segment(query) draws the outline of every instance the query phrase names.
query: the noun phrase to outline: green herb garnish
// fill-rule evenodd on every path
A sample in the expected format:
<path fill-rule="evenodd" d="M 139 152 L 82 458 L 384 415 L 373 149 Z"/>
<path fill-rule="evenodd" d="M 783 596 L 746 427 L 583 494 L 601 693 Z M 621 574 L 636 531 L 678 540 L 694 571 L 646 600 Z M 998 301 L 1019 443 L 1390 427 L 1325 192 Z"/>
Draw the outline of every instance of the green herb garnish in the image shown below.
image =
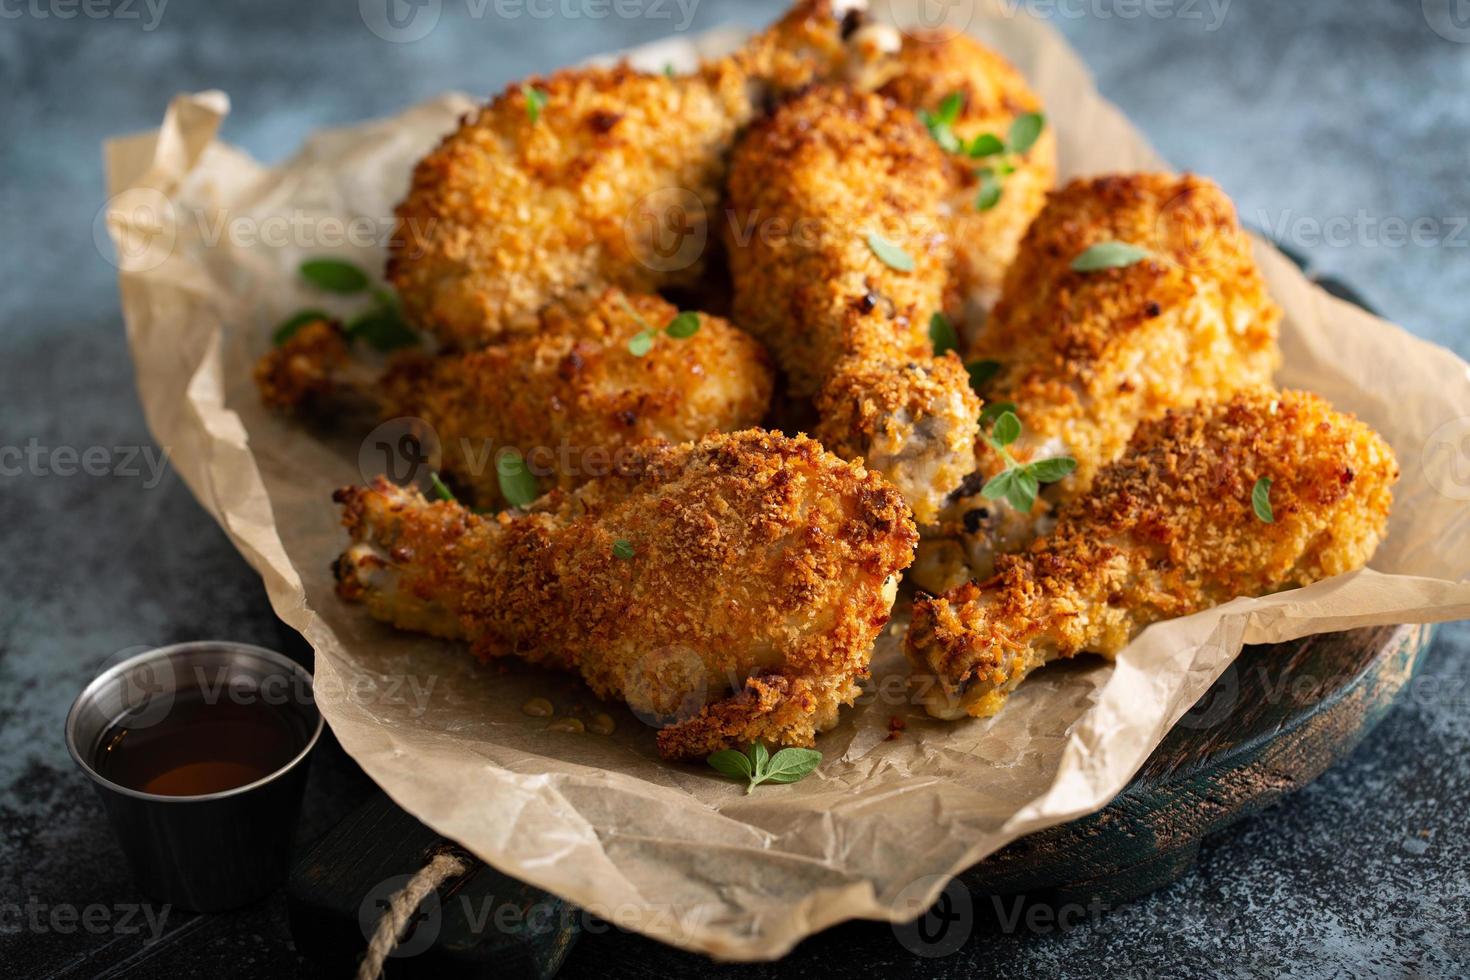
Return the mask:
<path fill-rule="evenodd" d="M 982 436 L 1004 461 L 1005 468 L 987 481 L 980 494 L 987 499 L 1004 499 L 1019 512 L 1028 513 L 1033 506 L 1041 484 L 1060 480 L 1076 469 L 1076 460 L 1068 456 L 1055 457 L 1022 465 L 1012 457 L 1006 447 L 1013 443 L 1022 433 L 1022 425 L 1012 406 L 1001 408 L 990 433 L 982 432 Z"/>
<path fill-rule="evenodd" d="M 1000 362 L 993 360 L 979 360 L 966 363 L 966 368 L 970 378 L 971 387 L 978 392 L 983 386 L 997 375 L 1002 366 Z M 984 416 L 982 411 L 982 420 Z"/>
<path fill-rule="evenodd" d="M 1270 493 L 1273 481 L 1268 477 L 1261 477 L 1255 482 L 1252 493 L 1252 505 L 1254 512 L 1258 519 L 1265 523 L 1274 523 L 1274 513 L 1270 498 Z"/>
<path fill-rule="evenodd" d="M 1020 115 L 1011 124 L 1007 140 L 1009 152 L 1018 155 L 1025 154 L 1038 140 L 1045 126 L 1045 116 L 1041 113 L 1033 112 Z"/>
<path fill-rule="evenodd" d="M 620 560 L 630 560 L 635 557 L 636 551 L 632 543 L 624 539 L 618 539 L 613 544 L 612 549 L 612 553 L 614 557 Z"/>
<path fill-rule="evenodd" d="M 1018 409 L 1015 403 L 1010 401 L 1001 401 L 987 404 L 983 408 L 979 417 L 979 421 L 982 427 L 993 422 L 1006 412 L 1017 413 Z"/>
<path fill-rule="evenodd" d="M 675 77 L 675 69 L 672 62 L 665 62 L 663 69 L 665 76 L 671 79 Z"/>
<path fill-rule="evenodd" d="M 396 298 L 387 290 L 377 289 L 373 291 L 374 306 L 350 320 L 343 329 L 348 339 L 364 341 L 381 352 L 420 343 L 419 335 L 402 319 Z M 368 288 L 370 280 L 365 271 L 350 263 L 335 258 L 304 261 L 299 268 L 302 278 L 321 289 L 342 294 L 360 293 Z M 304 325 L 316 319 L 331 319 L 327 313 L 314 309 L 299 311 L 278 327 L 273 335 L 273 342 L 278 346 L 284 343 Z"/>
<path fill-rule="evenodd" d="M 918 116 L 944 151 L 976 159 L 996 158 L 994 164 L 976 170 L 980 185 L 974 207 L 980 211 L 990 210 L 998 204 L 1002 195 L 1004 178 L 1015 171 L 1017 158 L 1022 156 L 1034 146 L 1045 128 L 1045 115 L 1038 112 L 1025 113 L 1016 117 L 1010 125 L 1006 140 L 993 133 L 981 133 L 968 142 L 954 134 L 953 125 L 958 120 L 964 101 L 962 93 L 954 92 L 944 98 L 936 112 L 921 111 Z"/>
<path fill-rule="evenodd" d="M 513 507 L 525 507 L 539 497 L 539 488 L 534 476 L 530 473 L 520 452 L 511 448 L 506 448 L 497 453 L 496 466 L 499 489 L 503 498 Z"/>
<path fill-rule="evenodd" d="M 1075 272 L 1090 272 L 1106 269 L 1128 267 L 1148 257 L 1150 253 L 1144 249 L 1127 243 L 1116 241 L 1104 241 L 1091 246 L 1074 259 L 1070 267 Z"/>
<path fill-rule="evenodd" d="M 403 321 L 396 303 L 383 300 L 380 296 L 378 306 L 360 315 L 346 325 L 345 332 L 349 338 L 364 341 L 379 351 L 387 351 L 419 344 L 419 335 Z"/>
<path fill-rule="evenodd" d="M 708 756 L 707 763 L 721 773 L 733 779 L 747 781 L 746 795 L 762 782 L 793 783 L 810 774 L 822 761 L 822 753 L 813 749 L 783 748 L 772 757 L 762 743 L 756 742 L 749 745 L 746 754 L 729 748 Z"/>
<path fill-rule="evenodd" d="M 632 319 L 643 328 L 628 341 L 627 347 L 630 353 L 637 357 L 645 356 L 651 349 L 658 333 L 637 311 L 623 294 L 619 294 L 619 300 Z M 677 314 L 664 328 L 664 332 L 669 336 L 676 339 L 686 339 L 697 333 L 701 325 L 700 314 L 685 311 Z"/>
<path fill-rule="evenodd" d="M 521 90 L 527 104 L 527 113 L 530 121 L 533 125 L 537 123 L 548 98 L 546 93 L 528 84 L 523 84 Z"/>
<path fill-rule="evenodd" d="M 643 330 L 633 336 L 628 342 L 627 347 L 630 353 L 636 357 L 645 356 L 651 350 L 656 334 L 651 330 Z"/>
<path fill-rule="evenodd" d="M 368 287 L 369 279 L 366 273 L 354 264 L 342 260 L 332 259 L 316 259 L 303 262 L 299 268 L 301 276 L 318 288 L 331 292 L 346 294 L 362 292 Z"/>
<path fill-rule="evenodd" d="M 942 356 L 950 351 L 957 350 L 959 345 L 957 334 L 953 326 L 945 315 L 941 312 L 936 312 L 931 315 L 929 330 L 934 356 Z"/>
<path fill-rule="evenodd" d="M 278 326 L 272 336 L 272 341 L 275 346 L 282 346 L 304 326 L 312 322 L 331 319 L 330 315 L 323 311 L 315 309 L 308 309 L 296 313 Z"/>
<path fill-rule="evenodd" d="M 873 254 L 886 265 L 897 271 L 904 272 L 912 272 L 915 267 L 914 259 L 902 248 L 890 242 L 875 232 L 869 232 L 866 236 L 866 241 Z"/>
<path fill-rule="evenodd" d="M 701 325 L 701 320 L 699 314 L 692 312 L 681 312 L 673 318 L 665 328 L 665 333 L 669 336 L 676 339 L 686 339 L 697 333 Z"/>
<path fill-rule="evenodd" d="M 964 148 L 964 144 L 954 133 L 952 127 L 963 107 L 963 95 L 959 92 L 954 92 L 944 98 L 936 112 L 921 111 L 917 114 L 934 139 L 948 152 L 961 152 Z"/>
<path fill-rule="evenodd" d="M 437 472 L 430 472 L 430 478 L 431 486 L 436 496 L 445 501 L 455 502 L 456 498 L 450 489 L 444 484 Z"/>

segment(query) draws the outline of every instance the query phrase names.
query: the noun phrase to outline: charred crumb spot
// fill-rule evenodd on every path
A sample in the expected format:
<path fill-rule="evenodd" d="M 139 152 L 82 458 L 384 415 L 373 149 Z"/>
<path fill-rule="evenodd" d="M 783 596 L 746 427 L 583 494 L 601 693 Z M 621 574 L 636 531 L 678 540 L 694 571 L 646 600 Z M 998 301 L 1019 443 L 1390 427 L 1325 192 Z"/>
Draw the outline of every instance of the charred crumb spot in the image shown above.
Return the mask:
<path fill-rule="evenodd" d="M 618 423 L 626 427 L 632 428 L 637 422 L 638 418 L 635 412 L 631 410 L 623 409 L 614 414 Z"/>
<path fill-rule="evenodd" d="M 973 496 L 979 493 L 987 481 L 984 474 L 977 471 L 967 475 L 955 489 L 949 495 L 949 499 L 954 500 Z"/>
<path fill-rule="evenodd" d="M 623 113 L 616 113 L 604 110 L 595 110 L 588 115 L 587 122 L 590 129 L 594 132 L 600 134 L 605 134 L 611 131 L 623 117 Z"/>
<path fill-rule="evenodd" d="M 1161 307 L 1157 302 L 1151 301 L 1145 307 L 1145 315 L 1150 318 L 1158 317 L 1161 313 Z"/>
<path fill-rule="evenodd" d="M 391 559 L 396 563 L 403 564 L 411 561 L 414 554 L 413 550 L 406 546 L 400 545 L 392 548 L 389 554 Z"/>
<path fill-rule="evenodd" d="M 870 291 L 856 301 L 856 306 L 860 313 L 865 315 L 874 311 L 878 304 L 878 297 Z"/>
<path fill-rule="evenodd" d="M 864 18 L 861 9 L 855 7 L 846 11 L 841 22 L 840 34 L 841 40 L 848 40 L 863 24 Z"/>
<path fill-rule="evenodd" d="M 974 534 L 980 530 L 984 522 L 988 520 L 990 515 L 987 508 L 982 507 L 970 509 L 963 514 L 963 524 L 967 533 Z"/>
<path fill-rule="evenodd" d="M 1345 486 L 1351 484 L 1355 478 L 1355 471 L 1350 467 L 1344 467 L 1339 476 L 1340 482 Z"/>
<path fill-rule="evenodd" d="M 573 350 L 562 360 L 558 368 L 558 375 L 563 380 L 571 380 L 585 365 L 585 360 L 578 351 Z"/>

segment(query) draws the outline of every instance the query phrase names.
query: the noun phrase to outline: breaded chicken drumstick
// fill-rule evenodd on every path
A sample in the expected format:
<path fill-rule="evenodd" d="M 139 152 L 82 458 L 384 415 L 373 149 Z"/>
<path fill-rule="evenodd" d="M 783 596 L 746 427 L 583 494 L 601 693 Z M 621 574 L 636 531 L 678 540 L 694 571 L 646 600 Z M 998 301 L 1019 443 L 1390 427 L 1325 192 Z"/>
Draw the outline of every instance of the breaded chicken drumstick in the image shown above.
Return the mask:
<path fill-rule="evenodd" d="M 905 34 L 900 51 L 882 69 L 895 73 L 878 91 L 931 120 L 935 137 L 943 141 L 948 182 L 947 217 L 954 253 L 947 309 L 963 336 L 973 337 L 998 297 L 1005 272 L 1015 257 L 1019 243 L 1056 179 L 1056 137 L 1042 117 L 1040 132 L 1028 148 L 1011 145 L 1012 127 L 1022 115 L 1041 114 L 1041 101 L 1010 62 L 963 33 L 918 31 Z M 988 136 L 1006 145 L 1002 151 L 994 141 L 976 143 Z"/>
<path fill-rule="evenodd" d="M 909 562 L 916 534 L 901 497 L 875 474 L 835 458 L 811 440 L 753 430 L 682 445 L 648 444 L 625 461 L 622 472 L 543 498 L 527 513 L 481 517 L 452 502 L 427 503 L 419 493 L 383 482 L 337 492 L 353 543 L 337 562 L 338 593 L 398 627 L 467 640 L 481 657 L 518 656 L 538 664 L 578 671 L 599 696 L 624 699 L 644 718 L 659 719 L 659 750 L 669 758 L 690 758 L 757 740 L 806 746 L 857 696 L 877 633 L 887 621 L 899 574 Z"/>
<path fill-rule="evenodd" d="M 672 77 L 627 66 L 570 68 L 517 83 L 465 121 L 417 166 L 407 198 L 401 203 L 388 272 L 411 323 L 436 333 L 448 345 L 469 349 L 534 328 L 533 314 L 545 304 L 576 287 L 610 285 L 642 293 L 696 281 L 703 266 L 708 221 L 715 215 L 730 147 L 740 129 L 763 108 L 766 98 L 848 70 L 850 51 L 859 50 L 860 3 L 801 0 L 784 18 L 729 57 L 710 62 L 691 75 Z"/>
<path fill-rule="evenodd" d="M 748 335 L 715 316 L 685 313 L 654 296 L 628 296 L 614 288 L 595 295 L 575 294 L 540 311 L 538 333 L 483 350 L 437 356 L 399 355 L 381 376 L 354 359 L 339 327 L 325 322 L 307 325 L 265 358 L 256 371 L 265 400 L 279 409 L 321 408 L 324 401 L 367 400 L 383 420 L 407 417 L 423 420 L 432 428 L 442 453 L 441 469 L 482 508 L 503 507 L 495 456 L 507 447 L 517 450 L 542 489 L 569 488 L 605 472 L 635 444 L 653 438 L 682 442 L 714 432 L 745 429 L 759 422 L 768 408 L 773 379 L 765 351 Z M 689 335 L 674 337 L 666 332 L 677 316 Z M 648 340 L 647 350 L 637 354 L 639 337 Z"/>
<path fill-rule="evenodd" d="M 1239 390 L 1267 385 L 1280 360 L 1276 331 L 1282 312 L 1270 298 L 1230 199 L 1212 181 L 1192 175 L 1131 174 L 1074 181 L 1052 195 L 1027 234 L 1007 275 L 1003 297 L 968 353 L 969 364 L 986 363 L 997 373 L 981 387 L 989 405 L 1012 404 L 1023 425 L 1022 436 L 1009 450 L 1020 462 L 1068 454 L 1078 463 L 1071 476 L 1047 488 L 1027 514 L 979 493 L 986 479 L 1002 469 L 1002 460 L 983 440 L 977 444 L 978 471 L 946 506 L 941 527 L 927 529 L 913 578 L 928 591 L 941 592 L 971 578 L 989 577 L 996 554 L 1020 549 L 1045 527 L 1050 510 L 1086 492 L 1099 469 L 1118 457 L 1139 422 L 1203 400 L 1220 400 Z M 1147 256 L 1125 267 L 1078 271 L 1072 264 L 1094 244 L 1120 242 L 1146 250 Z"/>
<path fill-rule="evenodd" d="M 944 718 L 993 716 L 1030 670 L 1087 651 L 1112 657 L 1148 624 L 1192 613 L 1241 596 L 1258 596 L 1334 576 L 1364 566 L 1384 536 L 1398 467 L 1390 447 L 1367 426 L 1309 393 L 1261 389 L 1143 423 L 1120 460 L 1101 470 L 1090 493 L 1063 509 L 1054 533 L 1025 552 L 1000 558 L 994 579 L 916 602 L 905 648 L 914 668 L 917 690 L 931 716 Z M 1270 507 L 1268 523 L 1252 506 L 1257 484 L 1265 480 Z"/>
<path fill-rule="evenodd" d="M 862 457 L 900 489 L 921 521 L 931 520 L 947 494 L 974 468 L 973 448 L 979 405 L 960 360 L 953 356 L 934 357 L 929 331 L 930 317 L 941 310 L 951 251 L 939 215 L 946 188 L 941 151 L 912 113 L 877 95 L 824 85 L 801 94 L 755 125 L 737 147 L 729 181 L 726 238 L 735 296 L 735 319 L 772 349 L 797 397 L 815 397 L 820 420 L 816 434 L 829 449 L 846 458 Z"/>

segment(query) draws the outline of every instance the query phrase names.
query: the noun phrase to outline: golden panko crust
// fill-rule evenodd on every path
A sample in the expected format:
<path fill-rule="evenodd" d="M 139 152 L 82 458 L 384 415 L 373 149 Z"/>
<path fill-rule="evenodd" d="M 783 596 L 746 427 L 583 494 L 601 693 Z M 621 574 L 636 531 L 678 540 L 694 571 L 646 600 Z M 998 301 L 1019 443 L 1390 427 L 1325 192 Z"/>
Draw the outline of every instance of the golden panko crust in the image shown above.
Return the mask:
<path fill-rule="evenodd" d="M 1000 557 L 994 579 L 916 602 L 906 645 L 930 713 L 944 717 L 993 715 L 1030 669 L 1086 651 L 1113 655 L 1150 623 L 1191 613 L 1242 596 L 1258 596 L 1337 575 L 1364 566 L 1384 536 L 1398 469 L 1392 449 L 1370 428 L 1311 393 L 1260 389 L 1142 423 L 1121 459 L 1102 470 L 1089 494 L 1062 509 L 1055 532 L 1023 553 Z M 1252 509 L 1252 490 L 1266 478 L 1274 521 L 1266 523 Z"/>
<path fill-rule="evenodd" d="M 759 108 L 764 89 L 802 84 L 839 68 L 843 51 L 841 21 L 827 0 L 806 0 L 737 55 L 708 64 L 691 76 L 640 72 L 628 66 L 573 68 L 515 83 L 463 123 L 416 166 L 406 199 L 401 204 L 387 272 L 412 323 L 436 333 L 445 344 L 469 349 L 533 328 L 530 316 L 547 303 L 577 287 L 615 285 L 641 293 L 697 280 L 706 260 L 710 216 L 715 215 L 730 146 L 737 132 Z"/>
<path fill-rule="evenodd" d="M 611 288 L 591 297 L 575 296 L 542 310 L 537 333 L 498 346 L 462 354 L 399 360 L 384 378 L 378 391 L 383 418 L 414 417 L 426 421 L 436 432 L 446 470 L 482 509 L 503 506 L 495 463 L 496 453 L 506 446 L 518 450 L 543 489 L 570 488 L 608 471 L 639 442 L 654 438 L 683 443 L 711 432 L 745 429 L 762 420 L 770 400 L 774 376 L 765 352 L 751 337 L 718 317 L 698 314 L 699 330 L 688 338 L 669 337 L 664 330 L 680 311 L 656 296 L 630 296 Z M 630 350 L 629 341 L 648 330 L 654 331 L 650 349 L 639 357 Z"/>
<path fill-rule="evenodd" d="M 353 544 L 338 562 L 339 593 L 349 600 L 365 602 L 373 616 L 409 628 L 466 638 L 483 658 L 514 655 L 539 664 L 577 670 L 598 695 L 625 700 L 660 727 L 659 748 L 669 758 L 689 758 L 756 740 L 807 746 L 856 696 L 878 631 L 888 619 L 896 577 L 909 562 L 916 532 L 900 494 L 860 466 L 840 461 L 810 440 L 753 430 L 682 445 L 649 444 L 625 460 L 620 471 L 567 493 L 554 490 L 527 512 L 481 517 L 451 502 L 426 503 L 420 494 L 385 483 L 337 491 Z"/>
<path fill-rule="evenodd" d="M 1005 271 L 1014 259 L 1023 234 L 1042 207 L 1056 177 L 1056 136 L 1049 124 L 1028 152 L 1012 160 L 1016 171 L 1004 177 L 1000 201 L 989 210 L 978 210 L 979 168 L 996 164 L 993 158 L 975 160 L 954 152 L 946 154 L 950 234 L 954 255 L 947 311 L 972 336 L 998 297 Z M 962 101 L 959 115 L 951 127 L 955 135 L 966 142 L 987 133 L 1006 141 L 1011 125 L 1019 115 L 1042 111 L 1043 105 L 1022 76 L 1005 58 L 962 32 L 909 32 L 895 58 L 897 73 L 879 91 L 915 111 L 937 112 L 946 99 L 958 92 Z"/>
<path fill-rule="evenodd" d="M 939 215 L 945 184 L 941 151 L 911 112 L 880 96 L 826 85 L 808 90 L 756 124 L 737 147 L 731 173 L 726 238 L 735 292 L 735 319 L 766 342 L 775 354 L 795 395 L 816 395 L 821 441 L 846 458 L 862 458 L 902 490 L 921 521 L 932 520 L 947 493 L 972 469 L 979 402 L 958 359 L 933 357 L 929 320 L 941 308 L 950 252 Z"/>
<path fill-rule="evenodd" d="M 753 126 L 735 149 L 728 189 L 728 216 L 724 229 L 735 294 L 733 319 L 772 349 L 796 395 L 815 396 L 842 358 L 854 355 L 893 361 L 930 355 L 929 317 L 941 308 L 951 249 L 937 213 L 945 188 L 942 153 L 913 114 L 885 98 L 842 87 L 821 86 L 808 90 Z M 873 234 L 902 250 L 913 262 L 913 270 L 895 269 L 876 254 L 868 239 Z"/>
<path fill-rule="evenodd" d="M 986 500 L 978 494 L 985 478 L 999 472 L 1004 463 L 983 440 L 976 442 L 977 474 L 947 505 L 941 525 L 929 530 L 914 573 L 922 586 L 939 592 L 967 576 L 988 577 L 994 553 L 1019 549 L 1036 533 L 1038 521 L 1051 509 L 1086 492 L 1099 469 L 1119 456 L 1139 421 L 1203 400 L 1223 398 L 1238 390 L 1267 385 L 1281 358 L 1276 337 L 1281 312 L 1269 297 L 1231 202 L 1213 182 L 1192 175 L 1134 174 L 1074 181 L 1053 194 L 1025 237 L 1000 302 L 968 353 L 970 361 L 992 361 L 999 371 L 981 390 L 987 403 L 1013 403 L 1025 429 L 1010 451 L 1020 462 L 1068 454 L 1078 463 L 1070 477 L 1046 489 L 1030 515 L 1018 515 L 1003 502 Z M 1078 272 L 1070 264 L 1091 245 L 1116 240 L 1146 249 L 1151 257 L 1124 268 Z"/>
<path fill-rule="evenodd" d="M 351 354 L 340 324 L 322 319 L 303 324 L 283 342 L 265 354 L 254 366 L 254 379 L 264 403 L 276 411 L 291 412 L 307 409 L 330 399 L 337 390 L 337 374 L 350 360 Z"/>

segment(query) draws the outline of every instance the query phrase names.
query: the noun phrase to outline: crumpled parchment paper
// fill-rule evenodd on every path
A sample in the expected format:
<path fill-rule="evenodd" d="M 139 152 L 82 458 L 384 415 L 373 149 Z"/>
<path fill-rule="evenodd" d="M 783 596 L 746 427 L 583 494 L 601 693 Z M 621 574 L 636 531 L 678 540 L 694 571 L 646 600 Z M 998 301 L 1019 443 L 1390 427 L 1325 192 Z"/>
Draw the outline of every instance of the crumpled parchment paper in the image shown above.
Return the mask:
<path fill-rule="evenodd" d="M 875 657 L 872 690 L 819 745 L 827 759 L 814 775 L 795 785 L 762 787 L 753 794 L 701 767 L 659 761 L 651 731 L 621 707 L 599 705 L 576 681 L 523 667 L 481 667 L 460 647 L 390 631 L 334 597 L 330 563 L 345 544 L 330 491 L 360 478 L 361 433 L 326 435 L 270 415 L 257 399 L 249 371 L 280 319 L 323 298 L 303 290 L 294 269 L 311 254 L 342 256 L 376 271 L 412 166 L 472 103 L 451 94 L 388 119 L 317 134 L 286 164 L 269 169 L 215 138 L 229 102 L 219 91 L 177 97 L 158 131 L 109 143 L 107 227 L 117 247 L 123 308 L 142 401 L 151 430 L 195 495 L 263 578 L 276 612 L 312 643 L 320 706 L 344 747 L 402 807 L 503 870 L 659 940 L 737 960 L 778 957 L 806 935 L 849 917 L 910 920 L 937 895 L 945 880 L 1015 838 L 1101 808 L 1122 788 L 1166 732 L 1248 643 L 1376 624 L 1470 617 L 1470 367 L 1451 353 L 1323 293 L 1268 244 L 1257 249 L 1273 294 L 1285 309 L 1283 385 L 1312 389 L 1373 424 L 1397 450 L 1403 471 L 1389 537 L 1368 570 L 1265 599 L 1245 599 L 1149 629 L 1111 665 L 1085 660 L 1039 672 L 996 718 L 945 725 L 907 707 L 896 630 L 886 631 Z M 1059 138 L 1062 176 L 1165 166 L 1120 113 L 1097 94 L 1084 67 L 1054 30 L 1004 3 L 948 5 L 949 24 L 965 27 L 1012 58 L 1042 93 Z M 618 726 L 613 736 L 548 732 L 520 709 L 534 695 L 550 698 L 559 710 L 609 711 Z M 735 44 L 738 32 L 641 48 L 635 58 L 654 69 Z M 908 722 L 902 738 L 884 740 L 893 715 Z"/>

